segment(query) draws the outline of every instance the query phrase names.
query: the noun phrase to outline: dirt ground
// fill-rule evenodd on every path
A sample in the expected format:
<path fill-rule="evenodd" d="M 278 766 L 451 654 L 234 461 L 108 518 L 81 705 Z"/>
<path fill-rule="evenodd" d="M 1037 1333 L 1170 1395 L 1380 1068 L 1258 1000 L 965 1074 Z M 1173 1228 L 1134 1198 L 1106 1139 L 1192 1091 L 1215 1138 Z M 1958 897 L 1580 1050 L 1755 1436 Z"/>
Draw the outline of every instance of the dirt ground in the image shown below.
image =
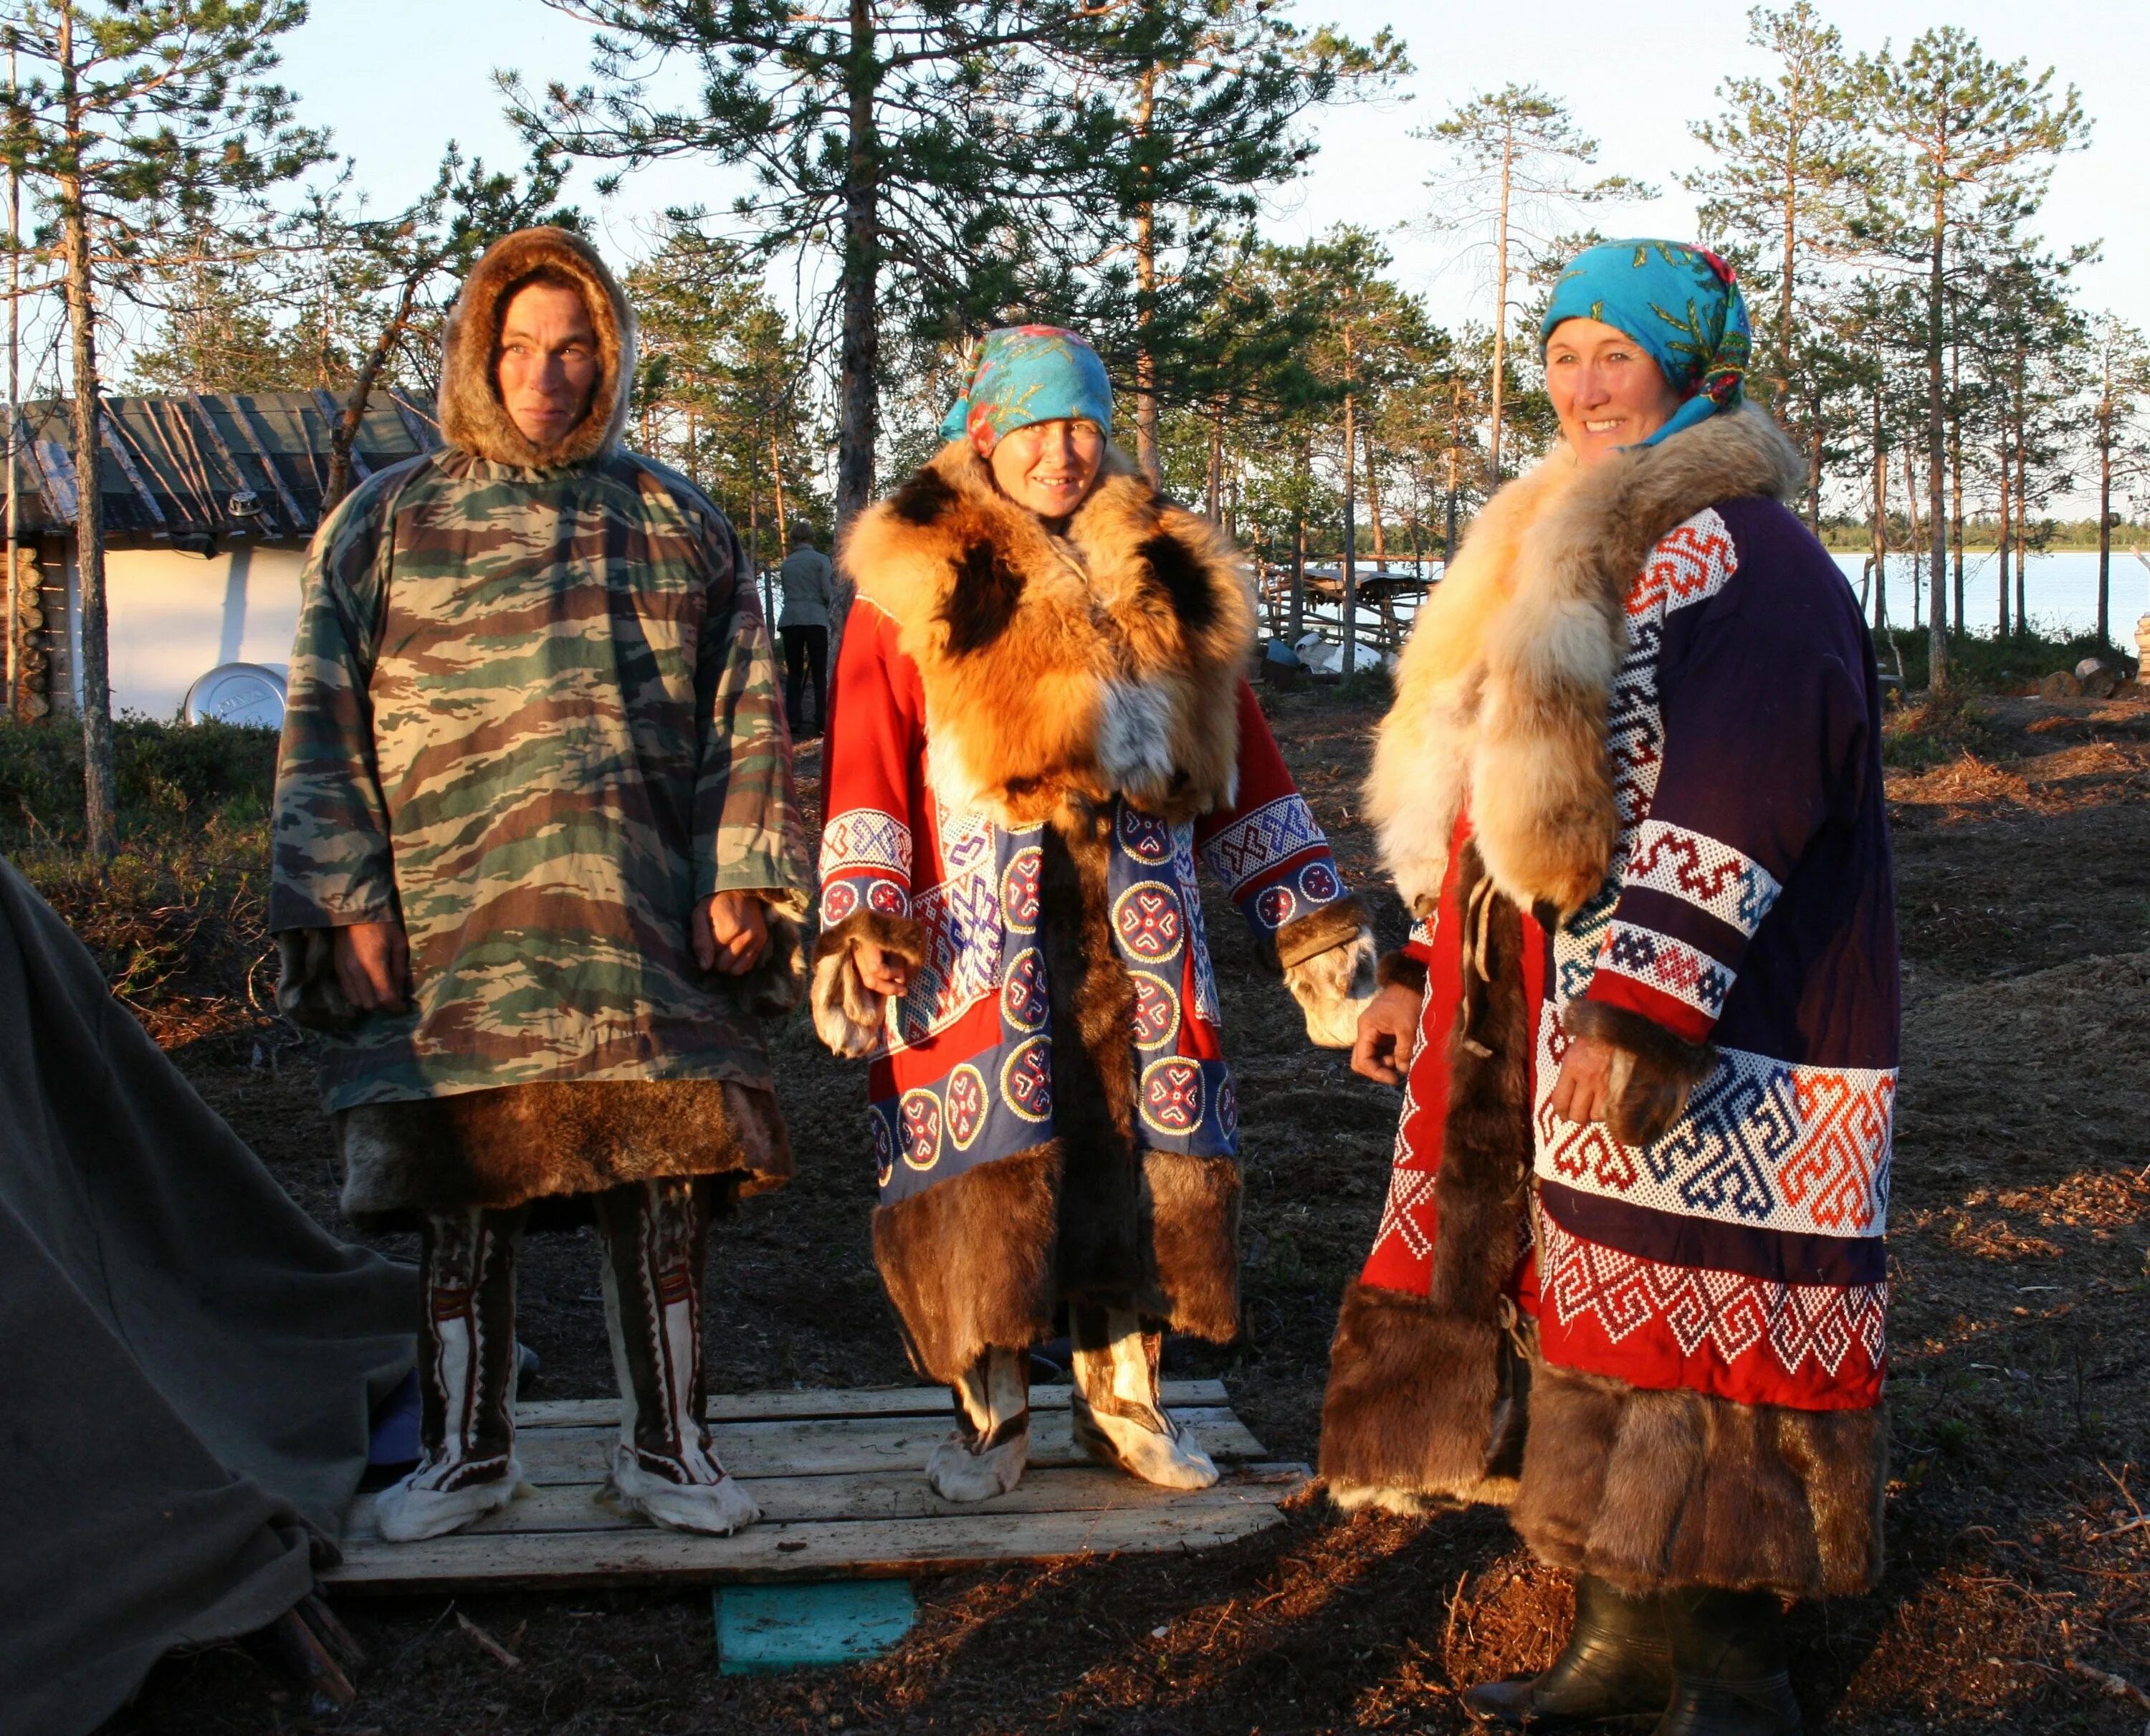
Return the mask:
<path fill-rule="evenodd" d="M 2150 701 L 1979 701 L 1900 716 L 1889 741 L 1908 1012 L 1891 1228 L 1893 1442 L 1887 1577 L 1872 1597 L 1795 1611 L 1794 1676 L 1812 1727 L 1850 1736 L 1965 1729 L 2140 1732 L 2150 1705 Z M 1461 1686 L 1546 1662 L 1566 1626 L 1569 1590 L 1517 1548 L 1499 1515 L 1341 1520 L 1310 1497 L 1281 1527 L 1220 1552 L 921 1580 L 919 1626 L 895 1654 L 852 1669 L 762 1678 L 719 1675 L 707 1592 L 344 1601 L 339 1607 L 374 1657 L 350 1713 L 318 1718 L 240 1646 L 166 1662 L 113 1734 L 341 1731 L 342 1736 L 475 1736 L 487 1731 L 659 1732 L 1264 1733 L 1459 1730 Z M 1276 1456 L 1312 1461 L 1335 1300 L 1369 1246 L 1385 1190 L 1396 1098 L 1306 1047 L 1287 997 L 1252 968 L 1234 912 L 1219 899 L 1209 911 L 1246 1128 L 1245 1340 L 1229 1350 L 1174 1347 L 1181 1371 L 1222 1376 L 1239 1410 Z M 710 1380 L 717 1390 L 909 1379 L 869 1260 L 870 1164 L 861 1138 L 861 1070 L 829 1059 L 796 1024 L 778 1041 L 779 1082 L 800 1159 L 796 1182 L 719 1229 L 711 1267 Z M 335 1224 L 334 1177 L 304 1047 L 243 1020 L 209 1036 L 197 1016 L 173 1028 L 179 1062 L 308 1209 Z M 610 1389 L 592 1244 L 568 1237 L 536 1243 L 524 1267 L 522 1335 L 544 1358 L 541 1396 L 599 1395 Z M 1355 884 L 1376 884 L 1356 797 L 1374 708 L 1297 694 L 1269 702 L 1288 757 Z M 510 1669 L 476 1644 L 455 1616 L 474 1621 L 521 1660 Z M 1401 911 L 1377 894 L 1385 945 L 1401 937 Z"/>

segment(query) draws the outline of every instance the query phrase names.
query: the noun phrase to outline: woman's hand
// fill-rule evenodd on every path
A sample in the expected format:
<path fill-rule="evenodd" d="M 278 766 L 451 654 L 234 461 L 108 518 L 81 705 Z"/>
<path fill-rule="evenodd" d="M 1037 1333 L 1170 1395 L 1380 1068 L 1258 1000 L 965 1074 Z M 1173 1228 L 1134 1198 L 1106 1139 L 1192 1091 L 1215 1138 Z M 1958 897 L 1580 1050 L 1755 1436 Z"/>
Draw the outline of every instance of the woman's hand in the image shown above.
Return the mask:
<path fill-rule="evenodd" d="M 768 927 L 762 901 L 751 892 L 731 891 L 714 894 L 698 908 L 692 927 L 693 950 L 697 964 L 704 971 L 713 970 L 729 976 L 744 976 L 759 963 L 768 947 Z"/>
<path fill-rule="evenodd" d="M 1401 1085 L 1421 1016 L 1424 992 L 1396 982 L 1383 987 L 1360 1016 L 1350 1062 L 1353 1071 L 1365 1077 L 1391 1086 Z"/>
<path fill-rule="evenodd" d="M 399 921 L 391 921 L 340 926 L 332 931 L 332 958 L 338 982 L 350 1004 L 361 1012 L 403 1012 L 408 974 L 408 942 Z"/>
<path fill-rule="evenodd" d="M 911 980 L 911 966 L 901 955 L 884 949 L 867 939 L 861 938 L 853 941 L 853 955 L 861 983 L 871 992 L 898 998 L 906 993 Z"/>
<path fill-rule="evenodd" d="M 1612 1102 L 1611 1076 L 1617 1052 L 1612 1044 L 1594 1037 L 1577 1037 L 1572 1040 L 1558 1072 L 1548 1104 L 1552 1114 L 1577 1125 L 1604 1121 Z"/>

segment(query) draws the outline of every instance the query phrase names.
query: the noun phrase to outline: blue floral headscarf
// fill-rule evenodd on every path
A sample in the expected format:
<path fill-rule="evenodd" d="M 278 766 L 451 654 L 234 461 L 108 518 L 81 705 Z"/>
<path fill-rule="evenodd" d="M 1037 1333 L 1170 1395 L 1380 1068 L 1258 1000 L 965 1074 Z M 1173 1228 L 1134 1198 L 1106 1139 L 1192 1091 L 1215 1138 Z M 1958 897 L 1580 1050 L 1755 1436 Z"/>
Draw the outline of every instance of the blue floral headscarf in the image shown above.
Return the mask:
<path fill-rule="evenodd" d="M 1748 313 L 1731 266 L 1706 250 L 1658 239 L 1608 242 L 1582 251 L 1561 273 L 1540 328 L 1542 346 L 1567 318 L 1585 317 L 1614 326 L 1641 344 L 1676 390 L 1691 395 L 1671 419 L 1641 445 L 1651 446 L 1740 402 L 1753 341 Z"/>
<path fill-rule="evenodd" d="M 1113 393 L 1102 361 L 1090 345 L 1075 332 L 1041 325 L 988 331 L 977 346 L 966 387 L 944 417 L 941 435 L 948 441 L 967 435 L 974 440 L 989 428 L 996 439 L 1023 426 L 1060 419 L 1087 419 L 1110 435 Z"/>

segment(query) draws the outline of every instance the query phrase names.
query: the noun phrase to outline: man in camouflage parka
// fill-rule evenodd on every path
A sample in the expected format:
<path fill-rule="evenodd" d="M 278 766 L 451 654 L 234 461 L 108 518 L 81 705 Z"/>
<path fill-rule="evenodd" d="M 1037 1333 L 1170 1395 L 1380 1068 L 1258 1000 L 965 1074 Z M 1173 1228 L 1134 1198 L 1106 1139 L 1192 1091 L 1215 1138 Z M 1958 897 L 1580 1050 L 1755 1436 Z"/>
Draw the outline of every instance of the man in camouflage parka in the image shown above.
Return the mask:
<path fill-rule="evenodd" d="M 372 477 L 322 525 L 309 560 L 278 774 L 270 922 L 284 959 L 280 1005 L 332 1035 L 321 1074 L 345 1169 L 344 1209 L 361 1225 L 418 1224 L 426 1289 L 420 1343 L 422 1461 L 380 1501 L 381 1535 L 401 1541 L 442 1535 L 511 1500 L 521 1472 L 514 1454 L 514 1258 L 527 1223 L 594 1214 L 604 1238 L 603 1294 L 624 1407 L 613 1481 L 628 1501 L 665 1525 L 727 1533 L 760 1516 L 717 1461 L 704 1427 L 700 1313 L 706 1227 L 714 1206 L 785 1179 L 791 1161 L 756 1017 L 796 1000 L 809 871 L 768 636 L 733 528 L 687 480 L 621 447 L 633 364 L 633 319 L 617 281 L 581 238 L 548 227 L 495 243 L 465 283 L 447 331 L 441 408 L 445 447 Z"/>

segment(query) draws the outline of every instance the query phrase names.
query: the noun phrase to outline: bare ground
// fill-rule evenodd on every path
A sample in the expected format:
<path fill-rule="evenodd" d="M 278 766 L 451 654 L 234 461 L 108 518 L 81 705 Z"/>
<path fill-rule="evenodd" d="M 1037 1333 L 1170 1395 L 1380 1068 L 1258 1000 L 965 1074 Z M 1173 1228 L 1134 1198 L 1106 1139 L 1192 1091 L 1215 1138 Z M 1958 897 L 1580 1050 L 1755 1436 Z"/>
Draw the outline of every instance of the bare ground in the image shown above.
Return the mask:
<path fill-rule="evenodd" d="M 1966 1729 L 2139 1732 L 2150 1697 L 2150 1527 L 2141 1513 L 2150 1447 L 2150 705 L 2133 697 L 2105 702 L 1982 701 L 1900 718 L 1889 742 L 1908 1003 L 1893 1219 L 1891 1567 L 1875 1596 L 1796 1610 L 1794 1676 L 1812 1727 L 1850 1736 Z M 776 1731 L 1233 1733 L 1460 1730 L 1461 1685 L 1545 1663 L 1565 1627 L 1569 1589 L 1517 1548 L 1499 1515 L 1340 1521 L 1310 1498 L 1279 1528 L 1219 1552 L 921 1580 L 920 1625 L 888 1658 L 848 1670 L 765 1678 L 719 1675 L 706 1593 L 633 1593 L 345 1601 L 341 1608 L 375 1657 L 352 1712 L 314 1718 L 244 1648 L 226 1647 L 164 1664 L 113 1734 L 339 1731 L 354 1736 L 553 1729 L 596 1733 Z M 1177 1350 L 1185 1371 L 1222 1375 L 1240 1412 L 1277 1454 L 1312 1460 L 1335 1299 L 1368 1246 L 1382 1199 L 1395 1099 L 1305 1047 L 1286 997 L 1249 965 L 1233 911 L 1209 911 L 1246 1123 L 1246 1339 L 1230 1350 Z M 861 1080 L 793 1027 L 778 1042 L 780 1087 L 801 1158 L 799 1179 L 719 1229 L 711 1274 L 710 1379 L 719 1389 L 908 1379 L 868 1258 L 871 1170 L 858 1134 Z M 208 997 L 145 1014 L 191 1076 L 310 1211 L 335 1224 L 334 1179 L 305 1054 L 235 1003 L 220 1021 Z M 568 1237 L 533 1244 L 524 1271 L 522 1333 L 544 1356 L 543 1396 L 599 1395 L 610 1386 L 591 1244 Z M 1295 694 L 1270 705 L 1287 754 L 1355 884 L 1372 886 L 1370 840 L 1355 811 L 1371 707 Z M 512 1670 L 477 1645 L 455 1617 L 474 1621 L 521 1660 Z M 1401 934 L 1401 911 L 1380 900 L 1385 942 Z"/>

